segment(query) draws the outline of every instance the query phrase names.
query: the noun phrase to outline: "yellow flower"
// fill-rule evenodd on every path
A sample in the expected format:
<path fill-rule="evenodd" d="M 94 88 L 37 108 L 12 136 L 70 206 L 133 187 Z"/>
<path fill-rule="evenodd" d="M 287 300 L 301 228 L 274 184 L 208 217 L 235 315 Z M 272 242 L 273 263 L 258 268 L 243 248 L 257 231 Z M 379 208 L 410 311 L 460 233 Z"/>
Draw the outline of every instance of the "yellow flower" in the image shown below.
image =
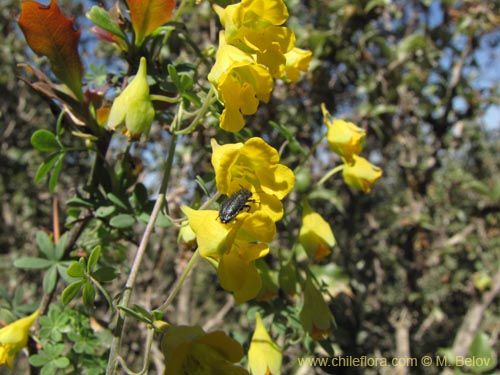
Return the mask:
<path fill-rule="evenodd" d="M 183 221 L 181 227 L 179 231 L 178 239 L 178 243 L 190 243 L 196 241 L 196 235 L 189 224 L 188 221 Z"/>
<path fill-rule="evenodd" d="M 183 205 L 181 209 L 188 218 L 190 226 L 195 233 L 200 253 L 204 258 L 210 258 L 218 263 L 225 253 L 229 253 L 235 241 L 239 240 L 249 242 L 271 242 L 276 233 L 275 227 L 273 222 L 268 216 L 261 212 L 251 214 L 244 212 L 238 215 L 237 219 L 227 224 L 222 224 L 218 218 L 219 212 L 214 210 L 195 210 Z"/>
<path fill-rule="evenodd" d="M 221 331 L 205 333 L 201 327 L 197 326 L 169 326 L 165 331 L 161 344 L 161 349 L 165 358 L 165 368 L 164 375 L 182 375 L 186 374 L 199 375 L 211 374 L 226 375 L 249 375 L 247 371 L 241 367 L 234 364 L 241 360 L 243 356 L 243 349 L 240 344 Z"/>
<path fill-rule="evenodd" d="M 330 248 L 335 245 L 335 238 L 330 226 L 318 213 L 313 211 L 308 202 L 303 200 L 304 208 L 302 219 L 302 225 L 299 234 L 299 241 L 305 249 L 310 259 L 314 260 L 315 262 L 319 262 L 331 253 Z"/>
<path fill-rule="evenodd" d="M 309 333 L 313 340 L 318 341 L 325 339 L 328 335 L 331 329 L 331 325 L 334 320 L 329 308 L 321 293 L 314 284 L 310 276 L 308 276 L 305 283 L 304 292 L 304 303 L 299 316 L 301 323 L 305 330 Z"/>
<path fill-rule="evenodd" d="M 225 36 L 228 43 L 249 54 L 255 55 L 257 63 L 267 66 L 274 78 L 282 77 L 286 61 L 285 54 L 293 48 L 295 43 L 295 34 L 287 28 L 280 26 L 288 19 L 288 11 L 285 4 L 282 0 L 244 0 L 237 4 L 230 5 L 225 8 L 218 6 L 213 6 L 225 29 Z"/>
<path fill-rule="evenodd" d="M 256 64 L 252 58 L 237 48 L 231 45 L 225 44 L 223 34 L 221 33 L 220 47 L 217 53 L 216 62 L 210 72 L 208 78 L 216 90 L 219 100 L 224 104 L 225 108 L 221 116 L 220 123 L 220 127 L 225 130 L 233 132 L 238 132 L 244 125 L 244 120 L 243 115 L 250 115 L 257 112 L 259 101 L 267 102 L 273 87 L 273 80 L 267 69 L 262 65 Z"/>
<path fill-rule="evenodd" d="M 280 349 L 272 340 L 265 328 L 259 313 L 256 313 L 256 327 L 252 339 L 248 353 L 249 368 L 252 375 L 279 375 L 281 371 L 282 353 Z"/>
<path fill-rule="evenodd" d="M 234 219 L 224 224 L 220 219 L 218 210 L 194 210 L 186 206 L 181 208 L 188 219 L 190 226 L 196 235 L 200 254 L 217 268 L 220 282 L 223 288 L 234 293 L 236 302 L 241 303 L 254 298 L 258 293 L 262 284 L 261 277 L 254 263 L 258 259 L 268 254 L 269 248 L 267 244 L 273 240 L 276 234 L 275 222 L 283 216 L 283 207 L 281 201 L 294 186 L 294 174 L 290 169 L 279 163 L 279 156 L 276 150 L 267 144 L 260 138 L 251 138 L 245 144 L 239 143 L 220 146 L 213 139 L 212 144 L 213 149 L 212 162 L 216 175 L 216 184 L 219 192 L 230 195 L 243 188 L 251 192 L 252 196 L 248 202 L 249 209 L 238 213 Z"/>
<path fill-rule="evenodd" d="M 295 82 L 299 79 L 301 70 L 302 71 L 306 72 L 312 59 L 312 51 L 298 48 L 295 47 L 290 51 L 285 54 L 286 59 L 285 74 L 284 78 L 291 82 Z"/>
<path fill-rule="evenodd" d="M 321 105 L 324 118 L 324 121 L 328 128 L 328 135 L 327 135 L 330 148 L 333 151 L 350 162 L 352 161 L 352 156 L 358 154 L 362 151 L 364 139 L 366 134 L 364 130 L 358 127 L 354 124 L 343 120 L 335 119 L 332 120 L 324 104 Z"/>
<path fill-rule="evenodd" d="M 212 145 L 213 150 L 212 161 L 216 175 L 216 186 L 220 192 L 229 195 L 241 189 L 242 187 L 252 192 L 252 196 L 260 210 L 268 215 L 275 221 L 280 220 L 283 214 L 283 207 L 281 201 L 293 188 L 295 179 L 292 171 L 287 167 L 279 163 L 278 151 L 266 143 L 262 138 L 254 137 L 242 143 L 219 145 L 213 140 Z"/>
<path fill-rule="evenodd" d="M 190 226 L 196 234 L 200 254 L 217 268 L 220 282 L 224 289 L 234 293 L 235 301 L 240 304 L 253 298 L 258 294 L 261 287 L 261 279 L 254 263 L 256 259 L 266 256 L 269 251 L 267 243 L 272 241 L 277 233 L 274 223 L 269 216 L 261 212 L 251 214 L 244 212 L 239 215 L 237 219 L 230 223 L 224 224 L 217 219 L 219 211 L 209 210 L 194 210 L 186 206 L 180 208 L 188 218 Z"/>
<path fill-rule="evenodd" d="M 18 320 L 0 329 L 0 366 L 6 363 L 9 368 L 12 368 L 14 357 L 20 351 L 27 345 L 29 329 L 39 315 L 39 311 L 37 310 L 29 316 Z"/>
<path fill-rule="evenodd" d="M 146 60 L 143 56 L 140 61 L 140 65 L 137 74 L 123 91 L 114 101 L 110 111 L 107 123 L 107 128 L 114 130 L 125 121 L 126 131 L 124 128 L 124 132 L 129 138 L 136 139 L 143 133 L 148 134 L 155 114 L 153 106 L 149 93 L 149 86 L 147 82 L 147 71 Z"/>
<path fill-rule="evenodd" d="M 265 244 L 254 244 L 242 241 L 235 241 L 230 252 L 222 257 L 218 269 L 218 276 L 222 287 L 226 290 L 234 293 L 235 302 L 239 304 L 252 299 L 256 297 L 260 290 L 262 285 L 261 277 L 255 266 L 254 261 L 265 256 L 269 253 L 269 247 Z"/>
<path fill-rule="evenodd" d="M 362 190 L 366 193 L 371 192 L 371 185 L 375 183 L 377 179 L 381 177 L 383 172 L 380 168 L 372 164 L 364 158 L 353 154 L 353 164 L 345 163 L 343 170 L 343 177 L 346 184 L 356 189 Z"/>

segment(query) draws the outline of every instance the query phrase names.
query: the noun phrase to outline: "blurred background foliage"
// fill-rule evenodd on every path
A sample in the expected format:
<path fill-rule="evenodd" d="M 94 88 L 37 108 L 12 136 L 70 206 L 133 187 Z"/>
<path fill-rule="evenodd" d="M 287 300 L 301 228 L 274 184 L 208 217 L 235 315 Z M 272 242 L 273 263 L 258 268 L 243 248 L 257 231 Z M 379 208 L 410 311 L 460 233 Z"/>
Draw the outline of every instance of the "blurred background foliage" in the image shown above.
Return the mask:
<path fill-rule="evenodd" d="M 479 332 L 493 352 L 500 353 L 500 171 L 500 89 L 500 1 L 403 0 L 310 1 L 288 0 L 290 18 L 287 25 L 297 34 L 298 46 L 312 50 L 315 56 L 308 75 L 292 86 L 277 84 L 270 102 L 249 119 L 243 134 L 261 136 L 278 149 L 283 141 L 283 133 L 268 124 L 272 121 L 287 129 L 307 153 L 325 132 L 319 103 L 325 103 L 332 116 L 349 119 L 368 132 L 364 155 L 385 171 L 368 196 L 352 191 L 338 178 L 329 180 L 320 190 L 311 188 L 338 161 L 324 141 L 298 173 L 296 192 L 286 202 L 289 213 L 299 204 L 298 193 L 310 192 L 310 205 L 331 223 L 338 243 L 326 263 L 338 266 L 321 276 L 328 284 L 336 326 L 324 347 L 333 346 L 337 354 L 356 356 L 409 357 L 450 353 L 457 355 L 466 353 Z M 0 201 L 1 205 L 0 248 L 1 311 L 26 308 L 22 304 L 38 304 L 40 280 L 34 273 L 13 269 L 12 262 L 20 256 L 36 256 L 35 233 L 40 229 L 52 230 L 52 197 L 45 186 L 32 182 L 43 157 L 30 146 L 30 137 L 37 128 L 54 129 L 56 116 L 20 79 L 19 62 L 40 61 L 29 52 L 15 22 L 20 9 L 18 1 L 4 0 L 1 10 L 0 91 Z M 217 319 L 219 309 L 229 303 L 206 265 L 200 263 L 169 319 L 181 323 L 198 323 L 199 316 L 214 316 L 205 326 L 216 329 L 223 322 L 234 337 L 247 340 L 253 328 L 246 314 L 252 309 L 252 302 Z M 183 141 L 168 199 L 172 215 L 178 216 L 180 203 L 189 203 L 202 193 L 193 182 L 196 175 L 210 179 L 209 140 L 216 132 L 210 119 L 205 126 Z M 177 254 L 163 251 L 176 241 L 176 232 L 161 228 L 144 266 L 139 289 L 145 292 L 137 302 L 152 306 L 160 304 L 178 269 L 187 260 L 184 247 Z M 204 1 L 185 18 L 187 34 L 200 49 L 217 44 L 217 18 Z M 158 156 L 165 152 L 167 133 L 154 127 L 147 146 L 135 150 L 142 169 L 143 182 L 152 192 L 157 188 Z M 66 161 L 56 193 L 60 212 L 66 211 L 65 202 L 75 195 L 75 188 L 87 177 L 89 168 L 75 153 Z M 376 374 L 383 370 L 348 367 L 340 369 L 298 368 L 296 358 L 308 354 L 288 342 L 277 342 L 285 349 L 284 373 Z M 82 57 L 94 54 L 96 66 L 86 72 L 99 72 L 99 65 L 124 69 L 113 61 L 113 50 L 96 47 L 94 40 L 84 33 L 81 47 Z M 281 235 L 273 247 L 285 251 L 291 247 L 300 223 L 282 222 L 278 229 L 291 235 Z M 92 3 L 60 2 L 61 9 L 84 26 L 86 12 Z M 399 374 L 439 374 L 443 369 L 434 366 L 400 369 Z M 282 162 L 294 168 L 299 165 L 300 155 L 289 146 L 282 155 Z M 169 47 L 171 61 L 184 58 L 174 37 Z M 127 242 L 114 238 L 121 246 L 116 259 L 126 259 Z M 160 285 L 148 283 L 156 272 L 166 274 Z M 268 312 L 278 312 L 282 301 L 268 301 Z M 142 353 L 138 346 L 129 348 L 131 360 Z M 328 356 L 321 348 L 310 346 L 311 353 Z M 137 240 L 138 232 L 129 233 L 129 244 Z M 126 339 L 141 342 L 136 331 Z M 476 372 L 494 373 L 495 369 L 471 369 Z M 198 73 L 203 81 L 211 65 Z M 241 140 L 237 135 L 227 134 L 227 141 Z M 106 320 L 98 305 L 96 315 Z M 280 332 L 278 318 L 275 329 Z"/>

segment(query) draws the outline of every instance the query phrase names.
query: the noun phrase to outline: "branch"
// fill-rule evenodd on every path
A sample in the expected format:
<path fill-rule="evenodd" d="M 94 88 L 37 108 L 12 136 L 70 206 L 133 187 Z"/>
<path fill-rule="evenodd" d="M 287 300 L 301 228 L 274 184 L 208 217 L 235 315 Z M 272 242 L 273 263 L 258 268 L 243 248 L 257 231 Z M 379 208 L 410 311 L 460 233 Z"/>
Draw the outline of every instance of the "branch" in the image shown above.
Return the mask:
<path fill-rule="evenodd" d="M 488 292 L 484 294 L 482 300 L 473 304 L 469 309 L 456 336 L 452 349 L 453 356 L 465 356 L 468 354 L 469 348 L 484 316 L 484 314 L 487 308 L 500 293 L 500 271 L 499 269 L 493 278 L 492 287 Z"/>

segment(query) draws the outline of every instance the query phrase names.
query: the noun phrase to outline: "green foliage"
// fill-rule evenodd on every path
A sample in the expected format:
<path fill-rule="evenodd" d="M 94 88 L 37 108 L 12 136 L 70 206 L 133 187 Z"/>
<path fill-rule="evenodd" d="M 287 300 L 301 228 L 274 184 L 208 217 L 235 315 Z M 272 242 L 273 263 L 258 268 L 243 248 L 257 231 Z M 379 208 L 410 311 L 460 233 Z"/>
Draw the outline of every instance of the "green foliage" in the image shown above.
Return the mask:
<path fill-rule="evenodd" d="M 114 267 L 103 267 L 97 268 L 98 263 L 101 253 L 101 246 L 96 246 L 90 254 L 87 263 L 84 258 L 80 258 L 80 260 L 72 262 L 67 269 L 67 276 L 76 280 L 72 282 L 65 288 L 61 295 L 61 301 L 65 306 L 82 290 L 83 304 L 89 308 L 94 307 L 96 293 L 96 289 L 100 290 L 111 308 L 113 308 L 113 302 L 108 294 L 101 284 L 103 282 L 109 282 L 118 277 L 119 273 Z"/>
<path fill-rule="evenodd" d="M 45 269 L 46 271 L 43 280 L 43 289 L 45 293 L 51 293 L 54 289 L 56 285 L 58 275 L 65 278 L 67 268 L 70 262 L 63 259 L 65 252 L 66 245 L 68 237 L 68 233 L 62 236 L 57 244 L 54 244 L 51 238 L 44 231 L 39 231 L 36 237 L 36 241 L 40 251 L 44 257 L 22 257 L 15 260 L 14 265 L 15 267 L 29 269 Z"/>
<path fill-rule="evenodd" d="M 41 368 L 41 374 L 61 374 L 69 372 L 78 373 L 83 370 L 87 373 L 94 374 L 102 373 L 106 366 L 105 356 L 106 352 L 106 346 L 111 340 L 110 334 L 105 331 L 96 334 L 91 328 L 88 316 L 73 309 L 61 308 L 57 304 L 52 304 L 46 316 L 40 317 L 40 338 L 43 348 L 39 353 L 29 357 L 31 365 Z"/>

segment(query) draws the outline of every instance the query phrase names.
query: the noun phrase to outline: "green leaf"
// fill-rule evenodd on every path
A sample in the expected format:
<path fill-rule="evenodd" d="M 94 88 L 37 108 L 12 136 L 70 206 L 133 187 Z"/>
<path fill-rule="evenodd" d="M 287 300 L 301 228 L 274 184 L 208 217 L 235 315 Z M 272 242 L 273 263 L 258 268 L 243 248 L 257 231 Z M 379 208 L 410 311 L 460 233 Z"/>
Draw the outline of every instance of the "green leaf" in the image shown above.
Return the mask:
<path fill-rule="evenodd" d="M 51 293 L 54 289 L 56 284 L 57 278 L 57 268 L 55 264 L 54 264 L 47 270 L 43 279 L 43 289 L 46 294 L 47 294 Z"/>
<path fill-rule="evenodd" d="M 142 316 L 146 318 L 150 321 L 152 321 L 153 317 L 153 316 L 150 311 L 140 305 L 136 304 L 134 304 L 135 311 L 142 315 Z"/>
<path fill-rule="evenodd" d="M 174 65 L 170 64 L 167 66 L 168 74 L 169 72 L 169 76 L 174 84 L 178 87 L 179 87 L 179 77 L 176 69 Z"/>
<path fill-rule="evenodd" d="M 55 367 L 60 368 L 65 368 L 69 366 L 70 364 L 70 363 L 69 359 L 65 357 L 61 357 L 54 360 L 53 362 L 55 366 Z"/>
<path fill-rule="evenodd" d="M 82 295 L 84 304 L 88 307 L 93 307 L 95 298 L 95 290 L 93 285 L 90 281 L 86 280 L 83 286 Z"/>
<path fill-rule="evenodd" d="M 135 219 L 132 215 L 124 214 L 119 214 L 111 219 L 110 221 L 110 225 L 116 228 L 118 228 L 122 229 L 131 227 L 135 223 Z"/>
<path fill-rule="evenodd" d="M 46 232 L 42 231 L 38 231 L 36 235 L 36 242 L 41 252 L 49 259 L 54 259 L 55 261 L 55 246 L 51 238 Z"/>
<path fill-rule="evenodd" d="M 55 134 L 47 130 L 40 129 L 33 134 L 31 138 L 31 143 L 34 147 L 40 151 L 45 152 L 53 152 L 60 151 L 62 148 L 56 138 Z"/>
<path fill-rule="evenodd" d="M 61 172 L 63 161 L 65 154 L 66 153 L 60 153 L 58 158 L 53 169 L 51 176 L 49 180 L 49 192 L 52 193 L 55 191 L 55 187 L 56 187 L 60 172 Z"/>
<path fill-rule="evenodd" d="M 84 277 L 85 273 L 85 269 L 81 262 L 75 261 L 70 264 L 70 265 L 67 270 L 67 275 L 71 277 L 78 278 Z"/>
<path fill-rule="evenodd" d="M 110 205 L 112 206 L 101 206 L 97 209 L 95 213 L 96 217 L 104 218 L 113 215 L 116 211 L 116 206 Z"/>
<path fill-rule="evenodd" d="M 54 261 L 42 258 L 32 257 L 21 257 L 23 258 L 19 258 L 14 261 L 14 266 L 18 268 L 33 269 L 44 269 L 49 267 L 53 265 Z"/>
<path fill-rule="evenodd" d="M 201 106 L 201 101 L 199 97 L 194 93 L 190 91 L 187 91 L 182 93 L 182 97 L 197 106 Z"/>
<path fill-rule="evenodd" d="M 119 305 L 118 308 L 119 309 L 123 311 L 128 315 L 134 318 L 139 321 L 143 322 L 147 324 L 151 324 L 152 322 L 144 317 L 144 316 L 129 308 L 121 305 Z"/>
<path fill-rule="evenodd" d="M 70 199 L 65 203 L 69 206 L 76 207 L 86 207 L 90 208 L 94 206 L 93 202 L 83 199 L 79 197 L 75 197 Z"/>
<path fill-rule="evenodd" d="M 61 302 L 65 305 L 66 305 L 77 295 L 81 288 L 84 282 L 84 280 L 79 280 L 67 286 L 63 291 L 61 297 Z"/>
<path fill-rule="evenodd" d="M 34 366 L 37 367 L 41 367 L 51 361 L 51 359 L 43 355 L 38 354 L 34 354 L 34 355 L 29 356 L 29 363 Z"/>
<path fill-rule="evenodd" d="M 99 6 L 93 6 L 90 10 L 86 15 L 88 19 L 101 28 L 125 40 L 127 39 L 120 27 L 105 9 Z"/>
<path fill-rule="evenodd" d="M 89 257 L 87 265 L 87 272 L 91 274 L 92 270 L 96 265 L 99 259 L 101 252 L 101 247 L 102 246 L 98 245 L 92 251 Z"/>
<path fill-rule="evenodd" d="M 179 88 L 182 93 L 189 91 L 193 86 L 193 80 L 189 75 L 185 74 L 181 74 L 180 77 L 179 83 L 180 87 Z"/>
<path fill-rule="evenodd" d="M 55 247 L 55 251 L 54 255 L 56 260 L 61 260 L 63 257 L 66 249 L 66 245 L 68 240 L 69 234 L 69 232 L 65 232 L 60 238 L 58 242 Z"/>
<path fill-rule="evenodd" d="M 370 114 L 372 117 L 379 116 L 383 114 L 391 113 L 395 113 L 396 112 L 398 108 L 394 105 L 390 105 L 380 104 L 381 105 L 376 105 L 371 109 Z"/>
<path fill-rule="evenodd" d="M 473 364 L 470 368 L 473 372 L 478 373 L 482 373 L 490 370 L 496 367 L 497 363 L 495 353 L 493 349 L 490 344 L 488 337 L 484 332 L 480 331 L 476 333 L 473 341 L 470 346 L 469 351 L 471 358 L 469 358 Z"/>
<path fill-rule="evenodd" d="M 108 282 L 113 280 L 117 277 L 118 277 L 119 273 L 115 268 L 109 267 L 103 267 L 93 272 L 92 275 L 97 281 L 102 282 Z"/>
<path fill-rule="evenodd" d="M 124 202 L 116 195 L 112 193 L 108 193 L 107 196 L 108 199 L 114 204 L 118 207 L 123 208 L 121 209 L 127 210 L 129 209 L 128 205 Z"/>
<path fill-rule="evenodd" d="M 400 41 L 396 48 L 396 52 L 397 60 L 402 60 L 406 58 L 411 54 L 416 52 L 419 50 L 424 50 L 426 47 L 428 41 L 425 35 L 421 33 L 414 33 L 407 36 Z"/>
<path fill-rule="evenodd" d="M 57 160 L 57 159 L 59 155 L 60 154 L 57 153 L 53 154 L 39 166 L 36 175 L 34 179 L 35 183 L 39 184 L 45 178 L 52 168 Z"/>

